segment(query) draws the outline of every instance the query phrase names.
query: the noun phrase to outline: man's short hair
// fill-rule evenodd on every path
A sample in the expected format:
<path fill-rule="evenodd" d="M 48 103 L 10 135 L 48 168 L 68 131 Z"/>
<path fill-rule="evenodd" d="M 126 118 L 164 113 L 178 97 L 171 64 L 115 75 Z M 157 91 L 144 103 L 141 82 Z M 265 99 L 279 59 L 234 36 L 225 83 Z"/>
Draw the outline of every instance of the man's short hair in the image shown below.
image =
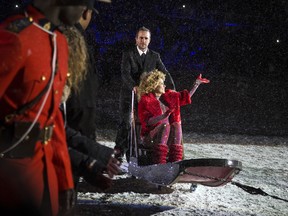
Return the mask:
<path fill-rule="evenodd" d="M 136 33 L 136 39 L 138 37 L 138 33 L 141 31 L 146 31 L 150 33 L 150 37 L 151 35 L 151 31 L 147 28 L 143 26 L 139 28 Z"/>

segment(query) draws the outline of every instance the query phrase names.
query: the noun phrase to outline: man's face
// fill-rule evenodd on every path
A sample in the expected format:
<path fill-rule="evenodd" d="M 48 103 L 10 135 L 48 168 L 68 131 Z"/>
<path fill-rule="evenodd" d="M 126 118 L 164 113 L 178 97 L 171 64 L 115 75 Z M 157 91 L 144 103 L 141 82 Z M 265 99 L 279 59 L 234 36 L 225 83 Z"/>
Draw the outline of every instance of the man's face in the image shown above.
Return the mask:
<path fill-rule="evenodd" d="M 85 10 L 85 11 L 82 16 L 82 17 L 79 22 L 80 22 L 80 23 L 84 30 L 86 30 L 92 18 L 93 10 L 89 9 L 87 10 Z"/>
<path fill-rule="evenodd" d="M 73 25 L 78 22 L 82 14 L 86 8 L 86 6 L 80 5 L 76 6 L 62 6 L 60 11 L 59 18 L 62 23 L 66 25 Z"/>
<path fill-rule="evenodd" d="M 139 31 L 138 34 L 135 39 L 136 39 L 136 44 L 140 50 L 144 50 L 143 51 L 147 49 L 150 42 L 151 36 L 149 31 Z"/>

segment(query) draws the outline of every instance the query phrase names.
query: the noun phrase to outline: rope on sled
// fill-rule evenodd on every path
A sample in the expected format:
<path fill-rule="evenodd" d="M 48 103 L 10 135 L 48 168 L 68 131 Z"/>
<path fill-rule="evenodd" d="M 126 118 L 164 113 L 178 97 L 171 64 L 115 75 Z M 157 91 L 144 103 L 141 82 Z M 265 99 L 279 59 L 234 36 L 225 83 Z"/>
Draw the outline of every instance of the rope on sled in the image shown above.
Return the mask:
<path fill-rule="evenodd" d="M 263 191 L 262 189 L 253 187 L 252 186 L 244 185 L 238 182 L 231 181 L 231 179 L 226 179 L 215 177 L 210 176 L 202 175 L 197 174 L 185 171 L 183 172 L 186 174 L 187 174 L 200 177 L 211 179 L 224 182 L 229 182 L 233 185 L 235 185 L 240 188 L 247 192 L 248 193 L 254 195 L 259 195 L 272 197 L 272 198 L 284 201 L 284 202 L 288 202 L 288 200 L 272 195 L 269 194 Z"/>
<path fill-rule="evenodd" d="M 231 184 L 235 185 L 240 188 L 249 193 L 253 195 L 259 195 L 272 197 L 272 198 L 280 200 L 287 202 L 288 202 L 288 200 L 281 198 L 280 198 L 276 196 L 270 195 L 262 190 L 263 189 L 253 187 L 251 186 L 244 185 L 240 183 L 232 181 L 231 180 Z"/>

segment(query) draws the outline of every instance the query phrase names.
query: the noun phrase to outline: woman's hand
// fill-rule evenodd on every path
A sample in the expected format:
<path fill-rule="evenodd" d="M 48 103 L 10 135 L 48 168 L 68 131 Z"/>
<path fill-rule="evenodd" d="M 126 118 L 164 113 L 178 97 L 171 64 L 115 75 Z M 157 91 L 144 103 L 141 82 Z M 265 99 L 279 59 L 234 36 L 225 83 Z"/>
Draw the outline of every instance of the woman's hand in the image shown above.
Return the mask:
<path fill-rule="evenodd" d="M 210 82 L 211 81 L 205 78 L 202 78 L 202 74 L 199 74 L 199 75 L 196 80 L 192 88 L 189 93 L 190 97 L 192 97 L 192 96 L 195 92 L 199 86 L 200 84 L 204 83 L 206 84 Z"/>
<path fill-rule="evenodd" d="M 150 118 L 148 121 L 147 125 L 151 126 L 152 125 L 156 124 L 160 121 L 161 121 L 166 118 L 168 118 L 175 109 L 169 109 L 164 113 L 155 117 Z"/>
<path fill-rule="evenodd" d="M 202 78 L 202 74 L 199 74 L 199 75 L 196 80 L 197 85 L 198 84 L 202 84 L 202 83 L 206 84 L 210 82 L 211 81 L 205 78 Z"/>

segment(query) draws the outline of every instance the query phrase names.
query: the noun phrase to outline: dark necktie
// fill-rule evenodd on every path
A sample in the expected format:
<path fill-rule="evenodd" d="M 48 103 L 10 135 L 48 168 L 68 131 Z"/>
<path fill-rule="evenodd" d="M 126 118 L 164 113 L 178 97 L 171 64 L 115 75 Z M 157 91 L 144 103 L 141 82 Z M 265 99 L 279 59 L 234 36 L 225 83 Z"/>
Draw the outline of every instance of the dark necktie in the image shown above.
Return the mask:
<path fill-rule="evenodd" d="M 142 53 L 141 58 L 142 64 L 144 64 L 146 55 L 145 53 Z"/>

